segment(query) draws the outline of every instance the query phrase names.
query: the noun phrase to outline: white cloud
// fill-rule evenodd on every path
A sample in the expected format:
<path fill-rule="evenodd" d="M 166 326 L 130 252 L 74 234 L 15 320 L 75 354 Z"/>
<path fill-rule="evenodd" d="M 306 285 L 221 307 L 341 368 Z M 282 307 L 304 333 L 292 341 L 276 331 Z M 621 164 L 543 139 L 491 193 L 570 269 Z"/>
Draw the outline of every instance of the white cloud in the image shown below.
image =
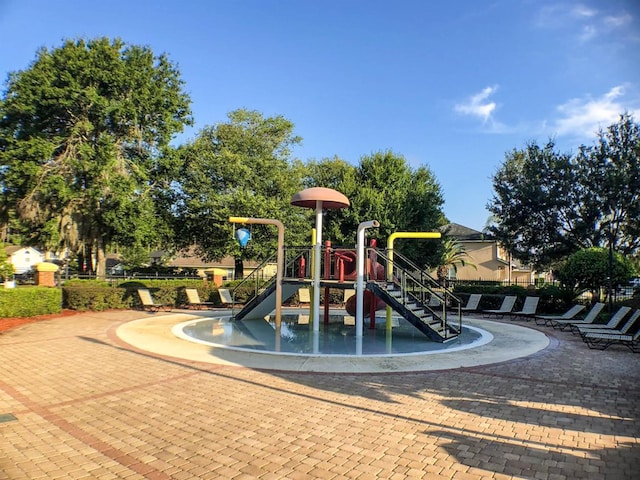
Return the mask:
<path fill-rule="evenodd" d="M 603 21 L 606 26 L 613 28 L 618 28 L 627 25 L 633 21 L 633 17 L 628 13 L 624 13 L 616 16 L 606 16 Z"/>
<path fill-rule="evenodd" d="M 534 22 L 537 27 L 568 33 L 582 43 L 609 35 L 623 35 L 629 33 L 629 28 L 634 21 L 634 17 L 630 13 L 623 11 L 614 12 L 595 9 L 583 4 L 572 5 L 567 3 L 558 3 L 553 5 L 541 7 L 534 18 Z"/>
<path fill-rule="evenodd" d="M 572 99 L 556 108 L 560 114 L 560 118 L 556 120 L 554 126 L 555 134 L 559 136 L 567 136 L 579 138 L 591 138 L 595 136 L 599 129 L 603 129 L 618 121 L 620 114 L 627 112 L 632 113 L 637 119 L 640 109 L 635 110 L 623 100 L 625 90 L 624 86 L 616 86 L 599 98 L 586 97 Z"/>
<path fill-rule="evenodd" d="M 578 4 L 571 8 L 570 13 L 572 16 L 580 18 L 589 18 L 594 16 L 598 13 L 597 10 L 588 7 L 582 4 Z"/>
<path fill-rule="evenodd" d="M 586 25 L 582 27 L 581 33 L 579 36 L 579 40 L 582 42 L 586 42 L 592 39 L 593 38 L 597 36 L 598 31 L 596 27 L 592 25 Z"/>
<path fill-rule="evenodd" d="M 455 111 L 462 114 L 480 118 L 485 123 L 490 119 L 497 106 L 495 102 L 488 100 L 491 95 L 496 92 L 498 86 L 491 86 L 485 88 L 480 92 L 468 98 L 465 102 L 457 104 L 454 106 Z"/>

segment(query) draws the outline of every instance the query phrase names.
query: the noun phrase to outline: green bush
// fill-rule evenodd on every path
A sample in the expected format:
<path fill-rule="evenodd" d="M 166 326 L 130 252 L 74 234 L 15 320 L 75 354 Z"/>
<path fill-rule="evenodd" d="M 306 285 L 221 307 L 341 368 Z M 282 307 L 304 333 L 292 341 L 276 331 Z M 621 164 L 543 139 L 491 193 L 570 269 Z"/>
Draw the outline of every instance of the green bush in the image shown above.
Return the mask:
<path fill-rule="evenodd" d="M 132 304 L 125 296 L 126 291 L 122 289 L 108 286 L 92 285 L 72 285 L 62 287 L 63 297 L 63 305 L 69 309 L 81 311 L 102 311 L 112 309 L 130 308 Z"/>
<path fill-rule="evenodd" d="M 125 290 L 124 297 L 135 307 L 140 307 L 141 303 L 137 294 L 137 289 L 146 288 L 150 290 L 154 299 L 157 303 L 168 304 L 179 306 L 187 304 L 187 298 L 185 292 L 185 288 L 193 288 L 197 289 L 201 301 L 210 301 L 218 303 L 219 299 L 216 286 L 212 283 L 205 283 L 201 280 L 197 279 L 173 279 L 171 280 L 137 280 L 125 281 L 118 284 L 118 288 Z"/>
<path fill-rule="evenodd" d="M 528 289 L 522 286 L 514 285 L 503 286 L 498 282 L 467 283 L 457 282 L 454 288 L 454 293 L 483 294 L 510 295 L 526 295 Z"/>
<path fill-rule="evenodd" d="M 59 313 L 62 311 L 62 297 L 60 289 L 45 287 L 22 287 L 11 289 L 0 289 L 0 317 L 4 318 L 23 317 L 30 317 L 40 315 Z"/>

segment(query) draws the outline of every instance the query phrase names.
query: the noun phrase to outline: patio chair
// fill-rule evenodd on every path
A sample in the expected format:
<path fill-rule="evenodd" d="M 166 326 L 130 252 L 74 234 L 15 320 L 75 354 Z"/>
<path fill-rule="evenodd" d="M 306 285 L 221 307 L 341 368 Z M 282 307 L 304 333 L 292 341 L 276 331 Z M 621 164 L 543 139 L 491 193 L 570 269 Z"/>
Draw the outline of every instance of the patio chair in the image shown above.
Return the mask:
<path fill-rule="evenodd" d="M 298 291 L 298 295 L 299 305 L 306 304 L 310 304 L 311 302 L 310 293 L 310 289 L 308 288 L 299 288 Z"/>
<path fill-rule="evenodd" d="M 628 334 L 633 331 L 640 318 L 640 309 L 636 309 L 633 313 L 620 328 L 598 328 L 595 325 L 591 328 L 584 327 L 580 328 L 580 333 L 584 340 L 585 335 L 594 333 L 613 334 Z M 606 327 L 603 324 L 602 327 Z"/>
<path fill-rule="evenodd" d="M 346 304 L 349 299 L 350 298 L 355 295 L 355 289 L 345 289 L 343 293 L 343 305 L 347 305 Z"/>
<path fill-rule="evenodd" d="M 494 315 L 498 318 L 502 318 L 505 314 L 510 314 L 512 311 L 516 301 L 517 297 L 508 295 L 504 297 L 501 307 L 498 309 L 482 310 L 483 317 L 488 318 L 492 315 Z"/>
<path fill-rule="evenodd" d="M 572 307 L 562 315 L 535 315 L 534 318 L 537 325 L 550 325 L 550 322 L 557 320 L 571 320 L 578 314 L 583 311 L 586 307 L 583 305 L 575 305 Z"/>
<path fill-rule="evenodd" d="M 514 319 L 518 317 L 525 317 L 528 322 L 534 315 L 535 315 L 539 301 L 539 297 L 527 296 L 525 299 L 522 309 L 519 311 L 511 312 L 511 319 Z"/>
<path fill-rule="evenodd" d="M 482 294 L 471 294 L 468 299 L 467 303 L 465 306 L 461 307 L 461 311 L 464 312 L 476 312 L 479 308 L 479 304 L 481 300 Z"/>
<path fill-rule="evenodd" d="M 218 292 L 222 306 L 229 306 L 233 307 L 234 303 L 233 298 L 230 291 L 227 289 L 218 288 Z"/>
<path fill-rule="evenodd" d="M 631 328 L 630 325 L 627 333 L 603 332 L 588 332 L 583 335 L 583 339 L 590 349 L 604 350 L 610 346 L 616 344 L 624 345 L 625 346 L 635 353 L 640 353 L 640 329 L 633 334 L 628 333 Z M 637 323 L 637 316 L 634 321 L 629 320 L 625 325 L 625 327 L 631 323 Z M 637 313 L 640 318 L 640 312 L 636 311 L 632 317 L 636 316 Z"/>
<path fill-rule="evenodd" d="M 584 331 L 593 330 L 613 330 L 617 329 L 621 322 L 627 314 L 631 309 L 631 307 L 625 306 L 619 308 L 617 312 L 612 316 L 607 324 L 574 325 L 572 323 L 571 328 L 572 333 L 581 333 L 584 329 Z"/>
<path fill-rule="evenodd" d="M 201 301 L 197 289 L 193 288 L 186 288 L 185 292 L 187 296 L 188 303 L 187 307 L 197 309 L 212 308 L 215 306 L 214 302 Z"/>
<path fill-rule="evenodd" d="M 580 325 L 586 325 L 593 324 L 606 304 L 599 302 L 593 305 L 593 306 L 587 314 L 582 320 L 552 320 L 551 324 L 554 329 L 558 329 L 563 331 L 567 328 L 571 328 L 571 324 Z"/>
<path fill-rule="evenodd" d="M 149 311 L 156 312 L 162 310 L 170 311 L 173 305 L 167 304 L 162 304 L 155 302 L 149 290 L 147 289 L 136 289 L 142 304 L 142 308 Z"/>
<path fill-rule="evenodd" d="M 435 294 L 430 296 L 428 303 L 428 307 L 433 308 L 439 308 L 441 307 L 443 303 L 440 298 L 436 295 Z"/>

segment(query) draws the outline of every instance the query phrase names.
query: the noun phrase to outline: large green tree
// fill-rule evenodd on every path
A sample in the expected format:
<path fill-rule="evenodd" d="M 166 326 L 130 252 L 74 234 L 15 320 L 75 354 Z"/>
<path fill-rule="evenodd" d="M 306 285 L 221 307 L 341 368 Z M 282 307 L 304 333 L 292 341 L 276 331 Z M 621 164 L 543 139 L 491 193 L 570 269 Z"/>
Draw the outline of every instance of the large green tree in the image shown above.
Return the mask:
<path fill-rule="evenodd" d="M 307 214 L 304 210 L 290 205 L 291 197 L 302 188 L 302 164 L 291 159 L 291 148 L 302 140 L 293 133 L 294 124 L 281 116 L 265 117 L 259 112 L 241 109 L 228 113 L 228 121 L 204 128 L 193 141 L 180 148 L 181 166 L 175 202 L 181 248 L 195 247 L 195 251 L 204 258 L 218 260 L 229 254 L 236 259 L 236 275 L 242 276 L 242 261 L 248 259 L 264 259 L 275 252 L 277 235 L 273 227 L 255 225 L 251 227 L 252 239 L 245 248 L 241 248 L 233 238 L 233 227 L 227 219 L 231 216 L 267 218 L 281 220 L 286 225 L 286 240 L 288 244 L 300 243 L 306 224 Z"/>
<path fill-rule="evenodd" d="M 28 69 L 11 74 L 0 104 L 0 184 L 2 190 L 2 212 L 5 223 L 15 216 L 20 220 L 27 243 L 51 249 L 65 249 L 96 259 L 96 274 L 104 275 L 105 251 L 111 243 L 133 245 L 154 241 L 160 232 L 168 232 L 156 200 L 160 192 L 169 186 L 172 156 L 167 154 L 172 137 L 190 122 L 190 100 L 184 91 L 179 72 L 166 55 L 155 56 L 149 48 L 125 45 L 122 41 L 101 38 L 93 40 L 66 41 L 59 49 L 41 49 Z"/>
<path fill-rule="evenodd" d="M 355 246 L 357 227 L 362 221 L 375 220 L 380 221 L 380 228 L 371 231 L 369 236 L 378 238 L 378 247 L 385 248 L 389 235 L 399 231 L 436 231 L 443 223 L 443 198 L 440 186 L 429 168 L 424 166 L 413 169 L 402 156 L 386 150 L 362 157 L 357 166 L 352 166 L 337 158 L 314 162 L 309 165 L 307 186 L 327 186 L 343 193 L 350 199 L 351 208 L 328 212 L 325 218 L 327 237 L 337 245 Z M 438 242 L 419 240 L 398 240 L 394 248 L 407 255 L 422 266 L 434 266 L 438 264 L 440 252 Z"/>
<path fill-rule="evenodd" d="M 557 152 L 552 140 L 542 147 L 532 142 L 526 148 L 510 152 L 493 178 L 494 195 L 488 206 L 496 221 L 489 230 L 515 257 L 538 268 L 547 268 L 568 255 L 584 248 L 612 245 L 614 250 L 627 255 L 637 254 L 640 241 L 640 128 L 627 113 L 617 123 L 600 132 L 597 143 L 591 147 L 581 146 L 575 155 Z"/>

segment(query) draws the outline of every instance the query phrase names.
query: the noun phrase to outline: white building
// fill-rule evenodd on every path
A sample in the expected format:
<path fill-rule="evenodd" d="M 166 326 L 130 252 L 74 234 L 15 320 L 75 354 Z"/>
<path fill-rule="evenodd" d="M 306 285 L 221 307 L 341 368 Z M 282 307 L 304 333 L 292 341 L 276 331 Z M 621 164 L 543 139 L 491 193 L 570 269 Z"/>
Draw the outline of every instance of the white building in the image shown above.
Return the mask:
<path fill-rule="evenodd" d="M 16 274 L 22 274 L 34 268 L 36 264 L 45 261 L 45 255 L 32 247 L 8 246 L 5 249 L 7 253 L 9 262 L 14 266 L 14 270 Z"/>

